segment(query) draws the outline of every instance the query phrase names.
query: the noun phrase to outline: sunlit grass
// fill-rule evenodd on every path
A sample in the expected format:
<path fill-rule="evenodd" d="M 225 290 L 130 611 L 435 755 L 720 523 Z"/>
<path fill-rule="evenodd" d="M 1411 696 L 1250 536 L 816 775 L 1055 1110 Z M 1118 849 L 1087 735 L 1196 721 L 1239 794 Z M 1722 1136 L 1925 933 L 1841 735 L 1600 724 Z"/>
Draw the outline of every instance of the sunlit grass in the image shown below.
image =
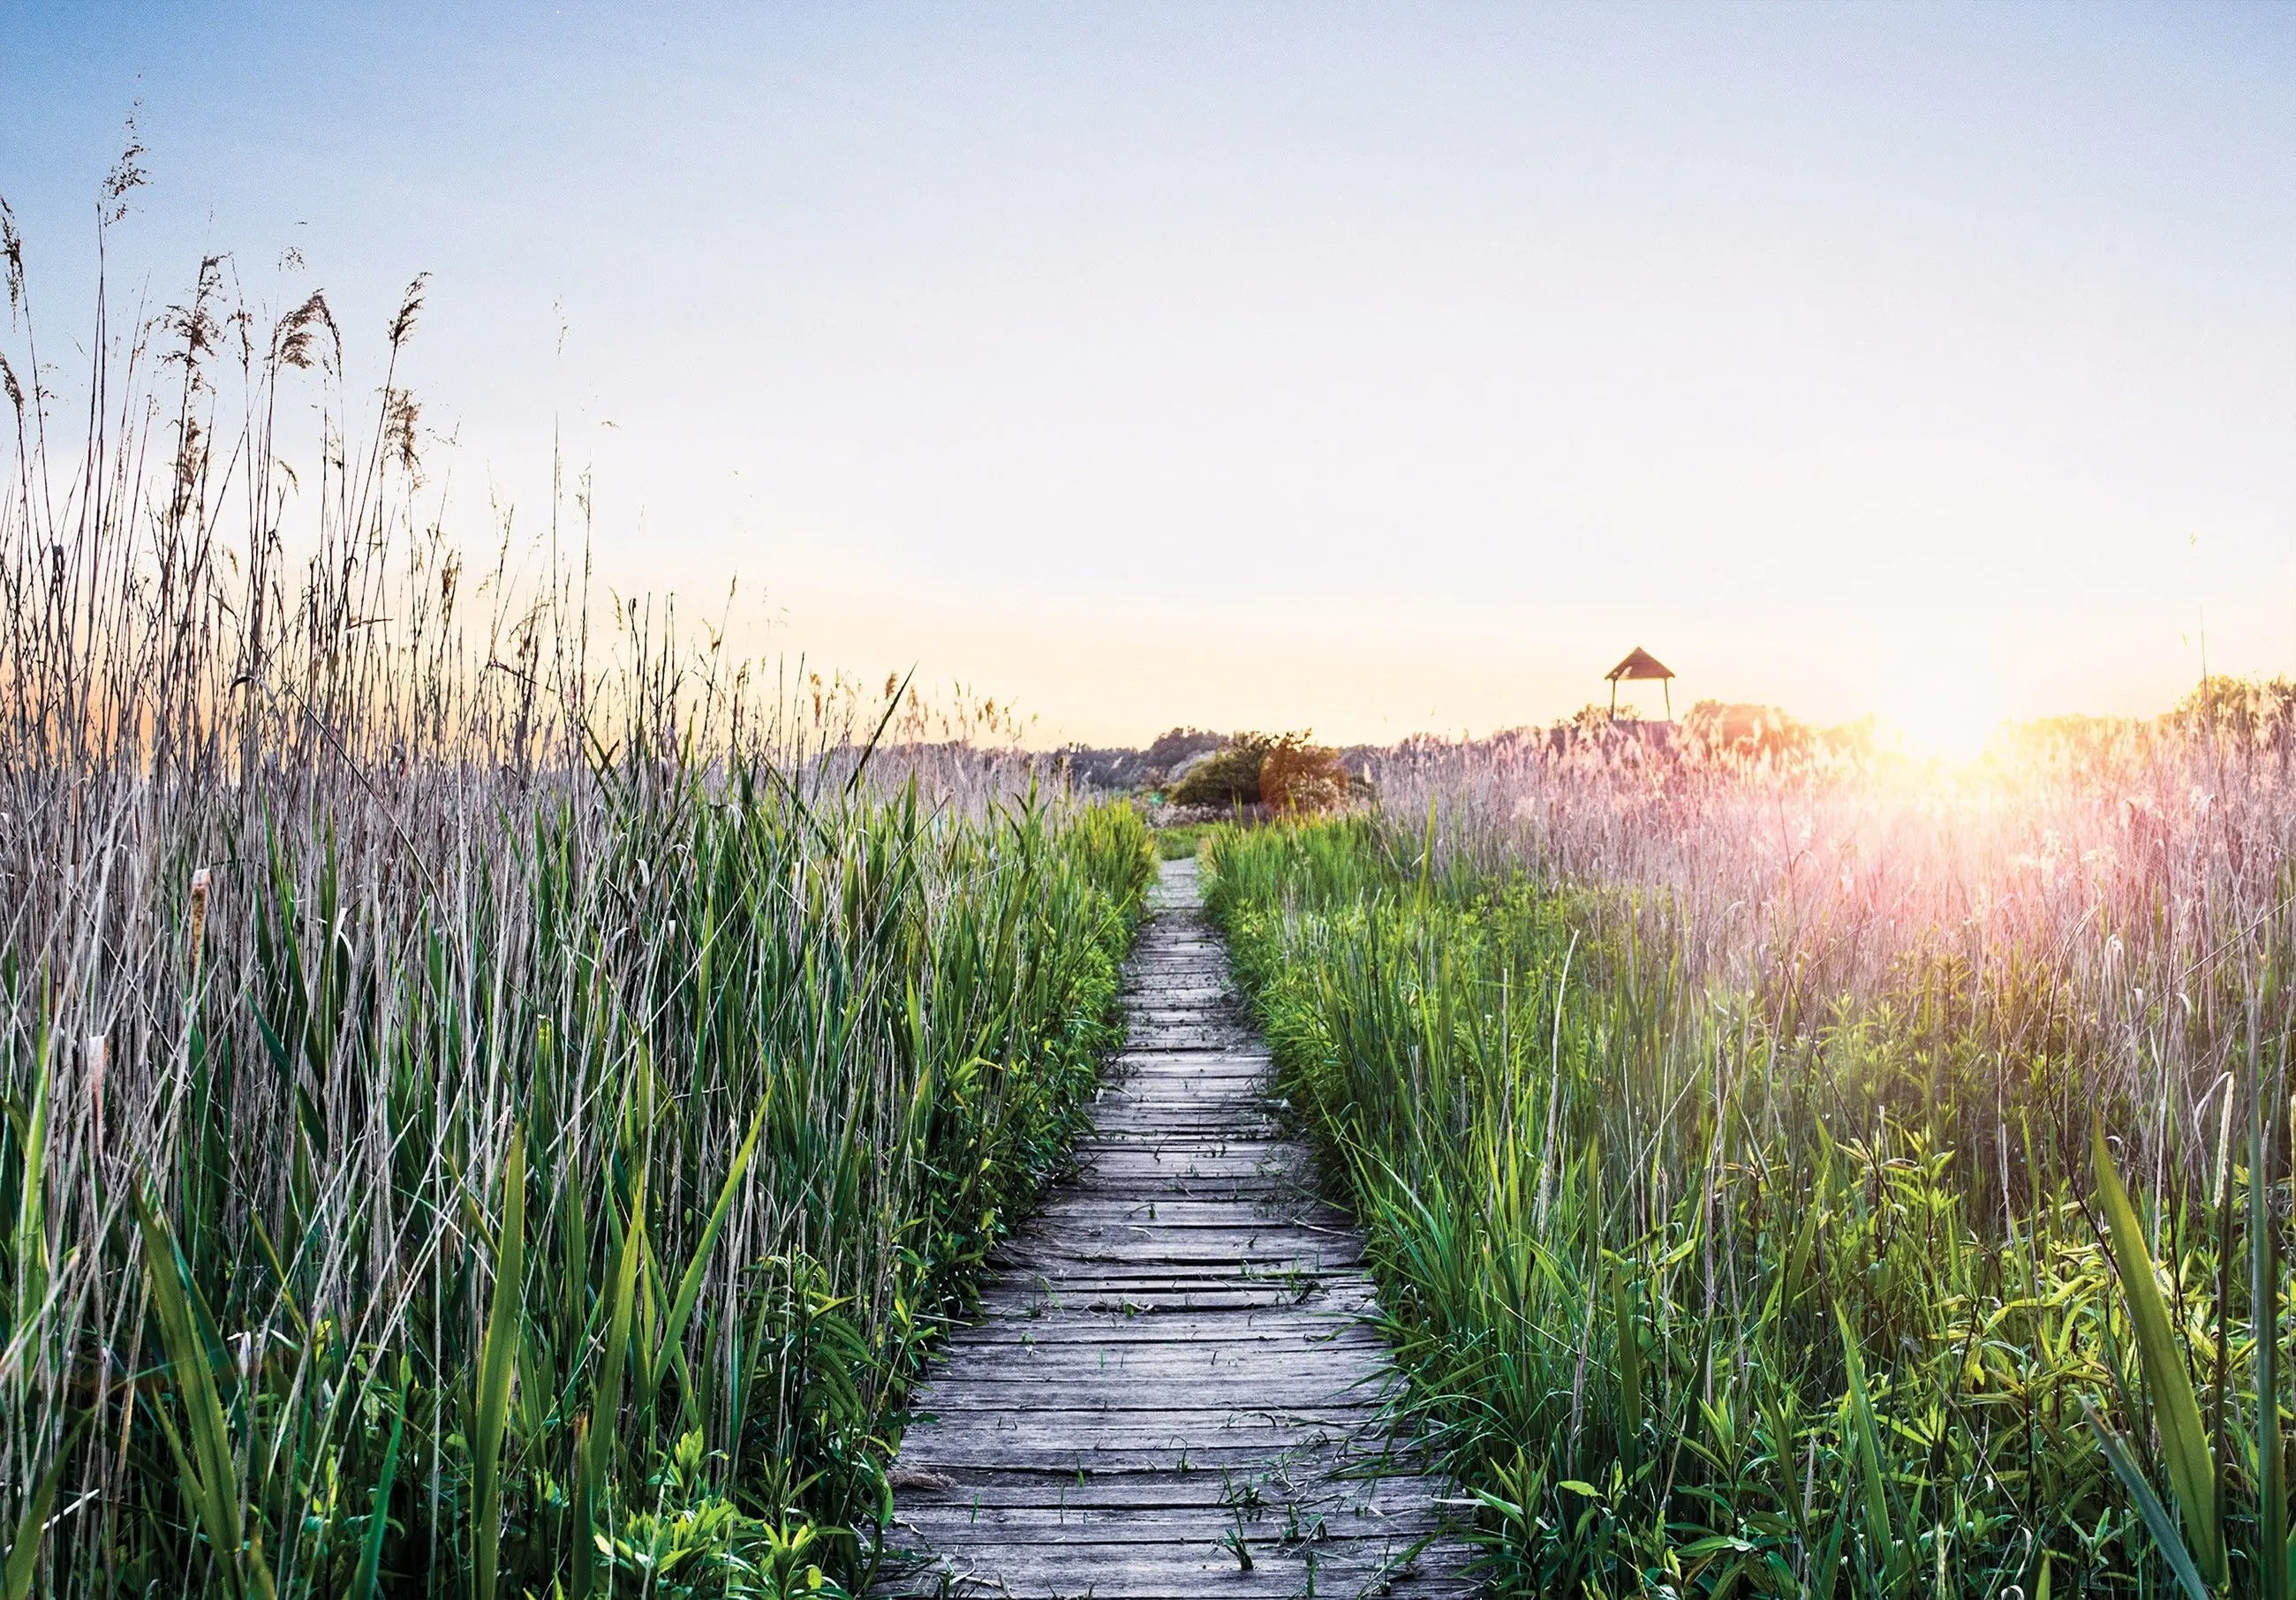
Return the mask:
<path fill-rule="evenodd" d="M 2130 727 L 2008 744 L 1973 766 L 1822 759 L 1786 766 L 1435 750 L 1381 771 L 1382 815 L 1215 838 L 1213 896 L 1294 1102 L 1342 1167 L 1373 1243 L 1416 1399 L 1478 1503 L 1496 1580 L 1517 1593 L 2166 1594 L 2178 1567 L 2221 1593 L 2286 1593 L 2284 1470 L 2255 1442 L 2279 1437 L 2287 1170 L 2288 729 Z M 2120 1249 L 2104 1243 L 2091 1120 L 2101 1114 L 2137 1205 Z M 2152 1350 L 2169 1350 L 2197 1397 L 2181 1403 Z"/>

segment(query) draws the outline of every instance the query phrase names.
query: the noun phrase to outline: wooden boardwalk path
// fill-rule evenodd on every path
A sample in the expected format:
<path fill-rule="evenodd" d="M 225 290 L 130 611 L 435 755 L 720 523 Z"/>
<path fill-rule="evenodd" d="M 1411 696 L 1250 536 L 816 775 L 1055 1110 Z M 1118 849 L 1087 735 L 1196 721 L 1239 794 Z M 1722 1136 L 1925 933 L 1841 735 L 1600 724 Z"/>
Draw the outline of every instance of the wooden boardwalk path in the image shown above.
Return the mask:
<path fill-rule="evenodd" d="M 1129 1042 L 1100 1095 L 1078 1175 L 1002 1251 L 978 1322 L 957 1332 L 918 1401 L 894 1471 L 898 1513 L 888 1546 L 912 1552 L 880 1592 L 1150 1600 L 1212 1596 L 1468 1596 L 1464 1550 L 1435 1536 L 1440 1485 L 1389 1444 L 1380 1421 L 1394 1378 L 1384 1346 L 1361 1318 L 1374 1294 L 1353 1226 L 1314 1195 L 1307 1152 L 1277 1126 L 1264 1094 L 1268 1055 L 1236 1010 L 1224 953 L 1199 904 L 1194 861 L 1167 863 L 1129 973 Z"/>

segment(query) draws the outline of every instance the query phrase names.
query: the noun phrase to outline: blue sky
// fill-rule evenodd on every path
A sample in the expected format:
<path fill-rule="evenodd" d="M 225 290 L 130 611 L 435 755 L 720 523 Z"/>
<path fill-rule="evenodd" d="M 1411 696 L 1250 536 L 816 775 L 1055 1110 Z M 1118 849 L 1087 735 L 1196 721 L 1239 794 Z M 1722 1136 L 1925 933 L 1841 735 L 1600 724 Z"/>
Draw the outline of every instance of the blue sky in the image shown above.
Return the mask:
<path fill-rule="evenodd" d="M 370 362 L 400 284 L 434 275 L 410 376 L 454 446 L 456 514 L 473 543 L 491 543 L 492 502 L 545 515 L 552 429 L 596 480 L 601 568 L 616 584 L 714 600 L 738 570 L 743 644 L 1017 698 L 1046 737 L 1142 738 L 1173 722 L 1313 727 L 1340 739 L 1504 726 L 1566 713 L 1638 642 L 1677 668 L 1683 698 L 1767 699 L 1820 718 L 2153 710 L 2198 671 L 2197 619 L 2219 669 L 2296 671 L 2296 10 L 2235 7 L 1335 6 L 552 8 L 32 7 L 0 0 L 0 187 L 25 226 L 45 324 L 84 327 L 94 193 L 135 103 L 153 182 L 115 240 L 115 274 L 160 300 L 217 248 L 275 306 L 323 284 Z"/>

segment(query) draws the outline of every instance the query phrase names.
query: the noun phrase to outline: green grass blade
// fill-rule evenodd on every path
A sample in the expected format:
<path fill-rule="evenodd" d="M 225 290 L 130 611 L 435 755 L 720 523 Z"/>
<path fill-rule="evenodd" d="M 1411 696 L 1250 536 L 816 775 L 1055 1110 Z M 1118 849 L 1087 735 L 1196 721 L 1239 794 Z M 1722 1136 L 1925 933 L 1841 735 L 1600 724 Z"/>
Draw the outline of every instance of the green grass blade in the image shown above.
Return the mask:
<path fill-rule="evenodd" d="M 2279 1284 L 2276 1222 L 2272 1211 L 2266 1167 L 2267 1145 L 2260 1112 L 2263 1087 L 2257 1064 L 2257 1017 L 2250 1016 L 2250 1094 L 2248 1097 L 2248 1183 L 2252 1356 L 2256 1390 L 2256 1445 L 2262 1600 L 2289 1600 L 2289 1568 L 2283 1555 L 2288 1541 L 2284 1451 L 2278 1400 Z"/>
<path fill-rule="evenodd" d="M 183 1489 L 226 1570 L 236 1576 L 246 1542 L 234 1456 L 207 1342 L 201 1335 L 174 1235 L 154 1210 L 140 1183 L 133 1187 L 132 1200 L 144 1244 L 146 1276 L 190 1441 L 179 1458 L 179 1473 L 187 1474 Z"/>
<path fill-rule="evenodd" d="M 603 1360 L 594 1385 L 592 1407 L 581 1453 L 575 1565 L 574 1600 L 586 1600 L 594 1590 L 599 1554 L 595 1545 L 596 1525 L 620 1408 L 640 1264 L 644 1255 L 645 1177 L 641 1172 L 618 1263 L 613 1300 Z"/>
<path fill-rule="evenodd" d="M 1611 1276 L 1610 1293 L 1617 1350 L 1622 1407 L 1620 1430 L 1630 1472 L 1638 1449 L 1644 1409 L 1643 1363 L 1636 1317 L 1633 1313 L 1622 1263 L 1614 1263 Z"/>
<path fill-rule="evenodd" d="M 493 1295 L 480 1360 L 476 1426 L 472 1437 L 475 1519 L 472 1591 L 478 1600 L 495 1600 L 500 1540 L 501 1449 L 512 1390 L 524 1293 L 525 1136 L 521 1125 L 512 1125 L 504 1180 L 503 1211 Z"/>
<path fill-rule="evenodd" d="M 1844 1313 L 1835 1309 L 1843 1344 L 1849 1380 L 1849 1406 L 1856 1453 L 1860 1465 L 1868 1538 L 1894 1578 L 1900 1559 L 1882 1467 L 1879 1437 L 1858 1345 Z"/>
<path fill-rule="evenodd" d="M 662 1369 L 660 1364 L 678 1350 L 685 1328 L 696 1304 L 709 1259 L 763 1131 L 770 1099 L 761 1101 L 745 1140 L 736 1154 L 676 1294 L 665 1324 L 653 1382 L 658 1385 Z"/>
<path fill-rule="evenodd" d="M 69 1440 L 36 1487 L 19 1522 L 4 1565 L 0 1567 L 0 1600 L 27 1600 L 35 1573 L 45 1530 L 70 1458 Z"/>
<path fill-rule="evenodd" d="M 381 1551 L 389 1523 L 389 1505 L 400 1456 L 408 1377 L 408 1365 L 402 1356 L 400 1380 L 390 1439 L 373 1491 L 370 1518 L 362 1544 L 361 1556 L 350 1589 L 351 1600 L 373 1600 L 378 1587 Z"/>
<path fill-rule="evenodd" d="M 2093 1124 L 2092 1149 L 2099 1200 L 2107 1219 L 2110 1242 L 2152 1400 L 2169 1478 L 2199 1572 L 2212 1584 L 2222 1584 L 2226 1571 L 2216 1499 L 2216 1476 L 2204 1420 L 2161 1292 L 2138 1218 L 2116 1171 L 2099 1120 Z"/>
<path fill-rule="evenodd" d="M 46 1300 L 48 1261 L 45 1205 L 47 1179 L 46 1161 L 53 1072 L 52 1039 L 44 1025 L 36 1046 L 37 1063 L 29 1112 L 19 1133 L 23 1161 L 12 1253 L 18 1273 L 15 1303 L 19 1318 L 31 1315 Z"/>
<path fill-rule="evenodd" d="M 2112 1469 L 2136 1504 L 2140 1514 L 2179 1582 L 2192 1600 L 2211 1600 L 2210 1592 L 2173 1520 L 2143 1474 L 2127 1444 L 2084 1396 L 2082 1406 Z"/>

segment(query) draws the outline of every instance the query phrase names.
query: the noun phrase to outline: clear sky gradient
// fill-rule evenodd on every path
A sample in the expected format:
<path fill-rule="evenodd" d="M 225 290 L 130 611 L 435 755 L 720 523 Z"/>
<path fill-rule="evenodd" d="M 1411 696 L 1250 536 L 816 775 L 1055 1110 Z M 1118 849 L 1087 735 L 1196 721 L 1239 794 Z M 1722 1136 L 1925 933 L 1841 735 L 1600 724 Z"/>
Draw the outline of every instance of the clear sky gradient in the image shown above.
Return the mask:
<path fill-rule="evenodd" d="M 410 376 L 455 447 L 455 500 L 470 539 L 489 541 L 490 499 L 545 514 L 552 428 L 596 480 L 603 571 L 715 609 L 738 571 L 740 641 L 878 677 L 896 668 L 1020 702 L 1045 739 L 1141 740 L 1169 724 L 1301 727 L 1346 741 L 1543 721 L 1602 695 L 1601 671 L 1638 643 L 1678 669 L 1677 698 L 1765 699 L 1814 717 L 2158 710 L 2197 675 L 2200 618 L 2217 670 L 2296 670 L 2296 7 L 1402 5 L 522 7 L 53 6 L 0 0 L 0 187 L 25 226 L 45 324 L 84 329 L 94 192 L 136 101 L 153 184 L 116 239 L 115 272 L 164 299 L 216 248 L 275 306 L 324 285 L 370 369 L 399 285 L 435 275 Z"/>

